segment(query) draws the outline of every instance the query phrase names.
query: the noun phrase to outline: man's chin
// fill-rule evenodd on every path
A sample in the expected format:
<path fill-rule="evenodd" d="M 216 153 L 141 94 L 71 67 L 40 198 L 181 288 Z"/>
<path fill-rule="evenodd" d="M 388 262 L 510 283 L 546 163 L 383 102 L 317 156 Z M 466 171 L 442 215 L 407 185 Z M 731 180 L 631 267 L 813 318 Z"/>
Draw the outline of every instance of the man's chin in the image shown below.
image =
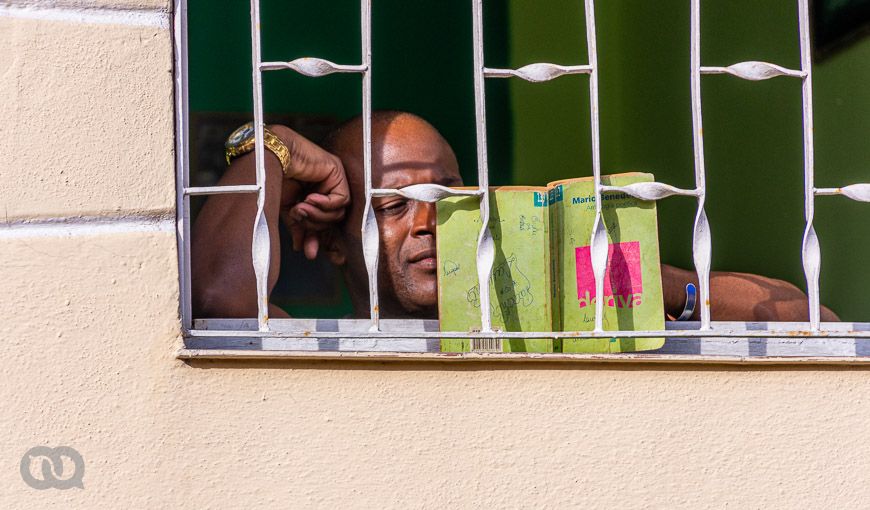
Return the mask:
<path fill-rule="evenodd" d="M 438 319 L 437 292 L 437 286 L 433 285 L 431 287 L 423 289 L 419 289 L 406 299 L 404 307 L 407 312 L 417 318 L 434 319 Z"/>

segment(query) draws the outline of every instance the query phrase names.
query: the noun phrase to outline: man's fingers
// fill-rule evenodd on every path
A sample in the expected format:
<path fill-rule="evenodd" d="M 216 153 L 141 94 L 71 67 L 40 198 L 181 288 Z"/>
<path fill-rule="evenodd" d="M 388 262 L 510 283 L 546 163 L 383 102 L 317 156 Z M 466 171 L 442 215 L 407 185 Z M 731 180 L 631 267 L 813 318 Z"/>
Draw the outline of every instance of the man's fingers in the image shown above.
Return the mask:
<path fill-rule="evenodd" d="M 331 164 L 324 167 L 326 171 L 323 179 L 318 182 L 314 188 L 314 200 L 321 200 L 320 206 L 325 209 L 335 209 L 348 206 L 350 202 L 350 189 L 344 168 L 339 158 L 332 156 Z M 317 197 L 318 194 L 322 198 Z"/>
<path fill-rule="evenodd" d="M 293 207 L 290 212 L 291 217 L 297 222 L 304 224 L 308 228 L 312 228 L 318 230 L 329 227 L 343 219 L 345 215 L 345 208 L 333 210 L 322 210 L 317 207 L 307 203 L 303 202 Z"/>
<path fill-rule="evenodd" d="M 319 242 L 318 237 L 315 233 L 309 232 L 306 236 L 304 242 L 304 252 L 307 259 L 312 260 L 316 258 L 318 252 L 319 246 Z"/>
<path fill-rule="evenodd" d="M 292 243 L 292 249 L 295 251 L 300 251 L 302 248 L 305 233 L 303 228 L 299 223 L 295 223 L 288 226 L 291 235 Z"/>
<path fill-rule="evenodd" d="M 347 195 L 316 193 L 310 193 L 305 197 L 304 202 L 313 205 L 322 210 L 334 210 L 346 208 L 349 202 Z"/>
<path fill-rule="evenodd" d="M 326 197 L 329 203 L 325 208 L 332 209 L 348 206 L 350 199 L 350 191 L 345 171 L 340 159 L 305 140 L 296 140 L 299 145 L 298 151 L 291 151 L 294 155 L 294 167 L 293 178 L 298 181 L 312 184 L 315 192 Z"/>

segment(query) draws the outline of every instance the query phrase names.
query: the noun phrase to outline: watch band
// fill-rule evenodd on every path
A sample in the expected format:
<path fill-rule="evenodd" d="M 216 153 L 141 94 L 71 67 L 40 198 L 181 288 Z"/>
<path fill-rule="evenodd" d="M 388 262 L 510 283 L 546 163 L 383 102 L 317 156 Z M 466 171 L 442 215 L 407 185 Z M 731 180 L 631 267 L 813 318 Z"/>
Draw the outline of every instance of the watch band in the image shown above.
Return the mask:
<path fill-rule="evenodd" d="M 695 310 L 697 291 L 695 285 L 689 282 L 686 286 L 686 301 L 682 314 L 675 320 L 680 321 L 688 321 L 692 316 Z"/>
<path fill-rule="evenodd" d="M 230 136 L 225 144 L 227 164 L 234 158 L 252 151 L 255 149 L 255 135 L 253 127 L 253 122 L 249 122 L 239 128 L 235 131 Z M 288 177 L 292 177 L 292 165 L 290 152 L 288 148 L 280 138 L 267 128 L 264 128 L 264 138 L 263 143 L 264 147 L 271 151 L 279 160 L 284 174 Z"/>

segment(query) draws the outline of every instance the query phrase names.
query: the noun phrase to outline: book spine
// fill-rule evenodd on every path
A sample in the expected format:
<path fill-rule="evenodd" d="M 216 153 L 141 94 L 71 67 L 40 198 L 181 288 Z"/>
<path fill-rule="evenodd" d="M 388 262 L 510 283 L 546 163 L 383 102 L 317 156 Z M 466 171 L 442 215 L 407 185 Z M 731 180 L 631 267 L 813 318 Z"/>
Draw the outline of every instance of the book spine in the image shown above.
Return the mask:
<path fill-rule="evenodd" d="M 549 237 L 550 273 L 551 290 L 550 296 L 552 323 L 552 331 L 562 331 L 562 312 L 561 283 L 562 279 L 561 262 L 562 214 L 562 192 L 561 185 L 548 189 L 548 209 L 550 233 Z M 561 352 L 561 340 L 553 340 L 553 352 Z"/>

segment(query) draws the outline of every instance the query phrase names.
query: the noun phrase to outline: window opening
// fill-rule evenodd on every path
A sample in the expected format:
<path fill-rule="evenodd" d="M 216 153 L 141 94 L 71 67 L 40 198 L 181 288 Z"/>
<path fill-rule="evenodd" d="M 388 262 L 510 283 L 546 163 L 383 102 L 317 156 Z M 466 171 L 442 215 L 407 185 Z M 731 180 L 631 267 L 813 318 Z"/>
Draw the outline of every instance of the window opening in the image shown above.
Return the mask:
<path fill-rule="evenodd" d="M 489 68 L 484 65 L 483 0 L 472 0 L 475 115 L 476 119 L 478 187 L 472 190 L 456 190 L 435 184 L 418 184 L 399 189 L 373 189 L 371 171 L 372 61 L 370 1 L 360 1 L 361 47 L 360 63 L 338 63 L 315 57 L 301 58 L 291 61 L 261 61 L 260 0 L 251 0 L 251 48 L 256 170 L 256 184 L 232 186 L 190 186 L 189 175 L 186 1 L 175 0 L 176 61 L 179 67 L 176 77 L 179 218 L 178 222 L 183 326 L 190 338 L 259 339 L 260 345 L 277 342 L 283 350 L 306 349 L 291 342 L 317 333 L 316 342 L 351 338 L 357 348 L 364 348 L 367 341 L 404 342 L 416 349 L 430 350 L 433 338 L 472 338 L 472 351 L 509 338 L 586 338 L 667 336 L 671 338 L 782 338 L 796 335 L 870 338 L 869 328 L 854 324 L 831 325 L 821 328 L 819 294 L 820 248 L 813 222 L 816 195 L 842 195 L 857 201 L 870 202 L 870 184 L 858 184 L 837 188 L 815 188 L 813 160 L 812 71 L 807 0 L 798 0 L 798 10 L 801 69 L 795 70 L 767 62 L 747 61 L 721 67 L 700 65 L 700 0 L 691 0 L 691 96 L 695 178 L 695 189 L 683 189 L 659 182 L 641 183 L 620 187 L 601 183 L 599 134 L 598 71 L 594 0 L 584 0 L 588 63 L 569 65 L 536 62 L 516 69 Z M 490 78 L 518 78 L 531 82 L 542 82 L 570 74 L 588 74 L 593 172 L 596 215 L 590 247 L 597 296 L 602 294 L 608 254 L 606 230 L 601 210 L 601 192 L 621 192 L 649 202 L 676 195 L 696 197 L 698 203 L 693 230 L 693 260 L 699 280 L 701 319 L 698 329 L 685 329 L 686 325 L 669 325 L 669 331 L 603 331 L 603 300 L 596 300 L 594 330 L 587 332 L 497 332 L 491 329 L 489 283 L 494 257 L 494 245 L 489 229 L 489 171 L 487 145 L 485 79 Z M 268 315 L 267 276 L 270 264 L 270 236 L 263 211 L 265 200 L 263 73 L 287 69 L 315 79 L 338 72 L 360 74 L 362 83 L 363 154 L 366 205 L 361 230 L 370 297 L 370 317 L 368 321 L 352 320 L 324 321 L 297 319 L 275 325 Z M 729 323 L 712 329 L 709 294 L 711 235 L 705 208 L 706 188 L 701 100 L 701 75 L 724 74 L 753 81 L 782 77 L 802 79 L 805 227 L 802 254 L 809 308 L 809 323 L 795 323 L 787 330 L 756 329 L 751 323 Z M 398 195 L 414 200 L 433 202 L 450 196 L 471 195 L 480 198 L 481 229 L 476 240 L 482 331 L 478 332 L 440 332 L 431 321 L 382 320 L 379 313 L 377 272 L 379 242 L 377 220 L 371 205 L 372 198 Z M 249 193 L 258 195 L 251 250 L 257 283 L 258 312 L 256 321 L 235 321 L 239 329 L 225 329 L 232 321 L 202 321 L 202 327 L 194 327 L 191 314 L 190 283 L 190 197 L 226 193 Z"/>

